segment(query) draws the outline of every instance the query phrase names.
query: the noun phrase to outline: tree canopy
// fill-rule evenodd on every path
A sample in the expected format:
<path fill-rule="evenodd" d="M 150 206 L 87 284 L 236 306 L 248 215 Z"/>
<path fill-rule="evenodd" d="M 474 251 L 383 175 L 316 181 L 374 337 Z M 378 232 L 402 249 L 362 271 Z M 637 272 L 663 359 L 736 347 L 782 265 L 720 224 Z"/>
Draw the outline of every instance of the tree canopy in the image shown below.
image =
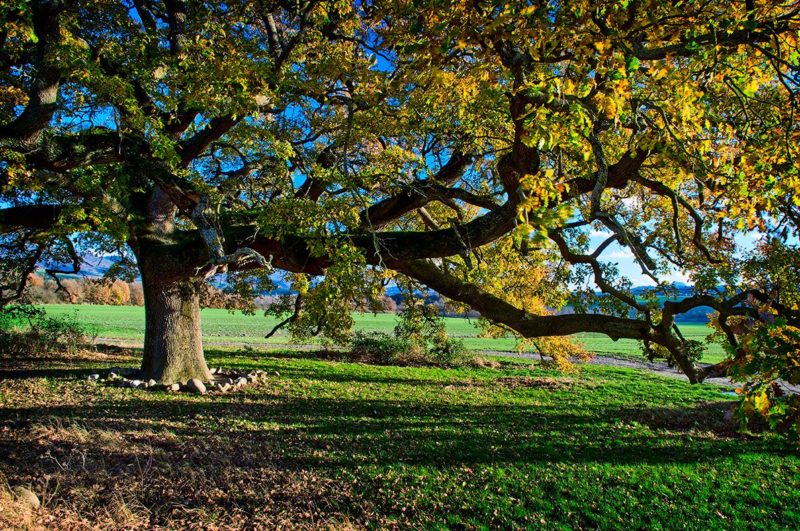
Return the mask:
<path fill-rule="evenodd" d="M 4 303 L 23 295 L 26 276 L 44 260 L 78 264 L 80 251 L 122 251 L 143 275 L 147 313 L 144 369 L 162 381 L 208 374 L 202 356 L 195 286 L 222 272 L 264 289 L 273 270 L 285 271 L 299 297 L 280 309 L 295 334 L 323 334 L 340 341 L 350 328 L 350 300 L 378 299 L 390 278 L 411 281 L 476 310 L 495 328 L 531 339 L 591 332 L 642 340 L 649 353 L 671 359 L 693 382 L 749 364 L 771 351 L 784 369 L 797 348 L 778 354 L 759 338 L 797 333 L 800 274 L 797 256 L 800 199 L 798 104 L 800 4 L 750 0 L 733 2 L 632 0 L 503 3 L 444 0 L 253 2 L 32 0 L 0 4 L 0 172 L 3 261 L 0 297 Z M 668 293 L 665 275 L 677 269 L 691 276 L 696 294 L 680 301 L 634 294 L 606 253 L 617 245 L 629 249 L 643 273 Z M 713 308 L 719 339 L 730 348 L 730 359 L 710 368 L 695 364 L 700 346 L 681 337 L 674 318 L 701 305 Z M 758 381 L 760 396 L 766 397 L 774 372 Z M 761 243 L 742 247 L 755 233 Z"/>

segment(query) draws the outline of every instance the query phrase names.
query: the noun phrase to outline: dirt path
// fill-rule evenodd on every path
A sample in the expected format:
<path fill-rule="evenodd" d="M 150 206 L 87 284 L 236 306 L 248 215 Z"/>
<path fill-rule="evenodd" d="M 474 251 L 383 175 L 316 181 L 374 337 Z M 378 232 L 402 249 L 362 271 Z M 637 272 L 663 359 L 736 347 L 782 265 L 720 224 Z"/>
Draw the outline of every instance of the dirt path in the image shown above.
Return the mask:
<path fill-rule="evenodd" d="M 572 360 L 576 363 L 586 363 L 592 365 L 599 365 L 628 368 L 652 372 L 667 377 L 688 381 L 688 378 L 674 367 L 670 367 L 666 362 L 650 362 L 631 359 L 621 358 L 600 354 L 596 354 L 592 359 L 587 362 L 575 359 Z M 481 351 L 482 354 L 497 356 L 526 358 L 527 359 L 540 359 L 537 354 L 507 352 L 495 351 Z M 704 382 L 731 387 L 737 387 L 729 378 L 708 378 Z"/>
<path fill-rule="evenodd" d="M 681 372 L 675 368 L 670 366 L 665 362 L 650 362 L 630 359 L 626 359 L 600 354 L 596 354 L 593 358 L 586 363 L 593 365 L 601 365 L 628 368 L 646 371 L 661 375 L 667 377 L 682 380 L 688 382 L 688 378 Z M 481 351 L 482 354 L 498 356 L 528 358 L 533 359 L 539 359 L 538 355 L 525 353 L 521 354 L 497 351 Z M 729 378 L 721 377 L 708 378 L 703 382 L 731 388 L 731 390 L 739 386 L 739 384 L 732 382 Z M 784 392 L 792 394 L 800 394 L 800 385 L 792 385 L 784 381 L 778 381 Z M 572 360 L 578 363 L 585 363 L 580 360 Z"/>

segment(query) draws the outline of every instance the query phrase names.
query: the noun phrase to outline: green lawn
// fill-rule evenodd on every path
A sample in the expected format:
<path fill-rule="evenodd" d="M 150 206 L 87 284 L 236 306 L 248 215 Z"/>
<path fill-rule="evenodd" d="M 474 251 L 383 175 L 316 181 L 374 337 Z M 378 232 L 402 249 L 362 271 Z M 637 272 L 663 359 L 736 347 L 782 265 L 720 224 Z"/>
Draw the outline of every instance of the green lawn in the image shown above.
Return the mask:
<path fill-rule="evenodd" d="M 88 382 L 80 376 L 112 364 L 136 365 L 138 359 L 77 359 L 31 364 L 15 361 L 0 371 L 0 476 L 11 485 L 28 484 L 45 499 L 44 527 L 67 529 L 90 526 L 105 528 L 254 528 L 575 529 L 598 528 L 655 529 L 800 529 L 800 458 L 797 447 L 775 435 L 739 436 L 722 418 L 731 398 L 712 385 L 695 385 L 642 372 L 602 366 L 584 366 L 579 374 L 562 374 L 511 361 L 499 369 L 451 369 L 383 367 L 315 360 L 296 353 L 208 350 L 212 366 L 265 369 L 269 377 L 246 391 L 220 396 L 177 395 L 118 388 Z M 0 512 L 0 527 L 13 525 L 14 513 Z"/>
<path fill-rule="evenodd" d="M 283 330 L 268 340 L 263 337 L 272 327 L 276 321 L 261 314 L 250 316 L 218 309 L 204 309 L 202 313 L 204 339 L 207 345 L 233 344 L 272 345 L 286 344 L 289 340 Z M 69 315 L 75 312 L 80 321 L 92 327 L 101 337 L 143 341 L 144 311 L 142 307 L 75 305 L 46 305 L 46 309 L 49 315 Z M 452 336 L 462 338 L 470 350 L 512 351 L 516 342 L 512 339 L 495 339 L 478 337 L 479 331 L 475 326 L 475 321 L 461 318 L 447 318 L 447 329 Z M 579 337 L 588 350 L 624 357 L 641 357 L 638 342 L 631 340 L 620 340 L 615 342 L 600 334 L 584 334 Z M 392 314 L 355 314 L 357 329 L 390 332 L 395 325 L 396 316 Z M 682 324 L 681 329 L 685 337 L 703 341 L 711 331 L 705 324 Z M 717 345 L 711 344 L 703 360 L 712 364 L 722 359 L 724 351 Z"/>

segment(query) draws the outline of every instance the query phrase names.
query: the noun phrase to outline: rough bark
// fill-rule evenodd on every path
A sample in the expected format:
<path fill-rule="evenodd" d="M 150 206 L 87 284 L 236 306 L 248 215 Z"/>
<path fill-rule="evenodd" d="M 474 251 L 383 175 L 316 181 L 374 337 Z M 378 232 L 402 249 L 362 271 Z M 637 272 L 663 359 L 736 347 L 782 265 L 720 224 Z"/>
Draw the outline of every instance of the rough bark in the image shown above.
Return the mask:
<path fill-rule="evenodd" d="M 142 369 L 146 379 L 152 379 L 165 384 L 188 381 L 191 377 L 209 382 L 211 375 L 204 358 L 200 321 L 199 282 L 193 279 L 159 279 L 159 269 L 154 264 L 145 262 L 141 265 L 145 304 L 145 337 Z"/>
<path fill-rule="evenodd" d="M 186 381 L 192 378 L 209 381 L 211 374 L 205 361 L 202 343 L 199 296 L 202 281 L 182 254 L 173 252 L 164 252 L 158 243 L 168 241 L 176 234 L 174 221 L 176 208 L 164 191 L 156 187 L 148 197 L 146 213 L 147 224 L 133 228 L 135 236 L 130 243 L 136 254 L 141 275 L 145 300 L 145 338 L 142 368 L 145 377 L 166 384 Z"/>

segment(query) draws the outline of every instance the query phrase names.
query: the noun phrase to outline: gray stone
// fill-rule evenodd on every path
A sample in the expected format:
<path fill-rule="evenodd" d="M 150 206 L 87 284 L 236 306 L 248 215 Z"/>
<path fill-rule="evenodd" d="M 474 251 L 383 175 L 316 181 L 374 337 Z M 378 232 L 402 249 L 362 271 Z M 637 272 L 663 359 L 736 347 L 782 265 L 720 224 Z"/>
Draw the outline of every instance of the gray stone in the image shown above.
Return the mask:
<path fill-rule="evenodd" d="M 205 394 L 207 392 L 205 384 L 200 380 L 196 378 L 191 378 L 187 383 L 187 390 L 197 393 L 201 394 Z"/>
<path fill-rule="evenodd" d="M 180 389 L 180 384 L 176 383 L 175 383 L 165 386 L 167 391 L 174 392 L 178 392 Z"/>
<path fill-rule="evenodd" d="M 37 495 L 31 490 L 21 486 L 12 487 L 12 492 L 16 500 L 31 509 L 37 509 L 42 505 Z"/>
<path fill-rule="evenodd" d="M 735 419 L 735 408 L 730 406 L 724 415 L 723 419 L 725 423 L 733 423 Z"/>
<path fill-rule="evenodd" d="M 209 370 L 212 375 L 217 374 L 219 373 L 219 369 L 217 368 L 209 368 Z"/>
<path fill-rule="evenodd" d="M 219 391 L 222 392 L 227 392 L 231 387 L 232 386 L 228 383 L 223 383 L 219 385 Z"/>
<path fill-rule="evenodd" d="M 236 380 L 236 385 L 238 386 L 242 386 L 247 385 L 248 381 L 249 380 L 245 377 L 241 377 Z"/>
<path fill-rule="evenodd" d="M 109 376 L 114 375 L 121 377 L 126 377 L 135 376 L 138 372 L 138 370 L 134 368 L 127 368 L 115 367 L 109 370 Z"/>
<path fill-rule="evenodd" d="M 147 380 L 146 387 L 150 388 L 156 386 L 157 384 L 157 382 L 153 379 Z"/>
<path fill-rule="evenodd" d="M 99 374 L 90 374 L 87 379 L 92 381 L 96 381 L 99 380 L 100 376 Z"/>
<path fill-rule="evenodd" d="M 143 386 L 143 382 L 140 380 L 131 380 L 129 384 L 131 388 L 139 388 Z"/>

